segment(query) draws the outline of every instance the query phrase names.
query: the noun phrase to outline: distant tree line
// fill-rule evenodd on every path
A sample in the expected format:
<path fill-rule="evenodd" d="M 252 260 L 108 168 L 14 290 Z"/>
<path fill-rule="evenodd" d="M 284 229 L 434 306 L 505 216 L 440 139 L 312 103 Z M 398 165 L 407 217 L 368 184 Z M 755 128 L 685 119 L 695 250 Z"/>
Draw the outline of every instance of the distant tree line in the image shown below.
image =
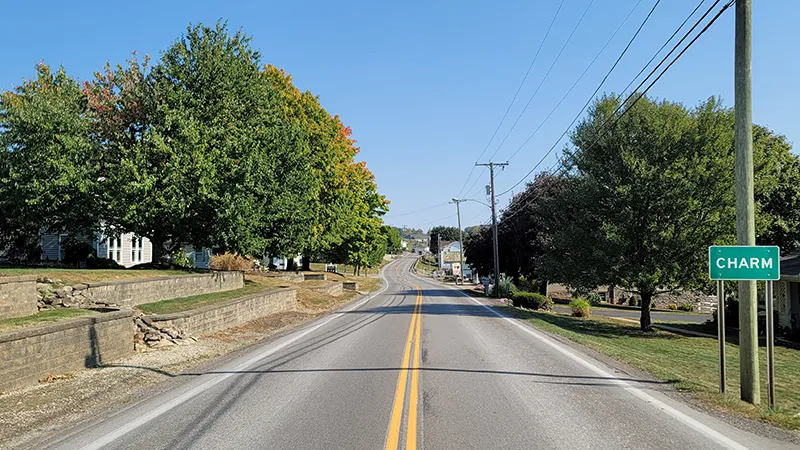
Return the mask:
<path fill-rule="evenodd" d="M 641 296 L 641 329 L 651 328 L 649 308 L 653 297 L 660 292 L 679 289 L 713 290 L 708 276 L 707 247 L 713 244 L 735 244 L 734 141 L 734 110 L 723 107 L 715 97 L 692 108 L 673 102 L 643 98 L 624 115 L 613 115 L 620 105 L 616 96 L 607 96 L 597 100 L 586 119 L 575 128 L 571 139 L 573 147 L 564 151 L 564 169 L 553 173 L 541 173 L 518 194 L 502 215 L 498 226 L 501 270 L 514 277 L 535 280 L 544 291 L 548 282 L 559 282 L 581 291 L 603 285 L 623 286 Z M 754 128 L 755 188 L 757 243 L 779 245 L 785 254 L 797 250 L 800 239 L 800 161 L 785 138 L 758 124 Z M 491 270 L 491 228 L 484 227 L 466 238 L 466 258 L 482 272 Z"/>
<path fill-rule="evenodd" d="M 318 97 L 295 87 L 289 74 L 271 65 L 263 65 L 261 55 L 250 46 L 250 37 L 241 32 L 230 33 L 225 24 L 190 26 L 185 34 L 166 49 L 156 63 L 134 56 L 124 64 L 106 66 L 89 81 L 81 82 L 69 76 L 63 68 L 53 69 L 41 62 L 34 77 L 0 96 L 0 251 L 19 259 L 39 259 L 38 236 L 41 231 L 87 233 L 103 228 L 105 233 L 134 233 L 152 240 L 156 256 L 170 253 L 186 244 L 246 255 L 326 255 L 334 262 L 370 267 L 380 262 L 388 245 L 381 218 L 387 211 L 389 202 L 377 190 L 373 174 L 355 158 L 359 151 L 348 127 L 321 107 Z"/>

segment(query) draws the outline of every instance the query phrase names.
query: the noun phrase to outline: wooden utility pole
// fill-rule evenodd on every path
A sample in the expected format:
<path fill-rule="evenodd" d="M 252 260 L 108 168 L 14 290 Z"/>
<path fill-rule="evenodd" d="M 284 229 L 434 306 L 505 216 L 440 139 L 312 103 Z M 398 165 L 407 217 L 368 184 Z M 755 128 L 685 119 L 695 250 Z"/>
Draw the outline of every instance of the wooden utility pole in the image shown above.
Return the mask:
<path fill-rule="evenodd" d="M 459 275 L 463 282 L 464 276 L 464 265 L 463 248 L 464 246 L 462 229 L 460 215 L 460 202 L 465 200 L 458 198 L 453 198 L 450 203 L 455 203 L 457 207 L 457 212 L 459 233 L 460 253 L 460 273 Z"/>
<path fill-rule="evenodd" d="M 735 33 L 735 182 L 737 245 L 755 245 L 753 151 L 752 123 L 751 62 L 752 43 L 751 28 L 752 24 L 751 9 L 751 0 L 736 0 Z M 760 385 L 758 364 L 757 307 L 757 286 L 755 281 L 738 281 L 739 302 L 740 389 L 740 395 L 742 400 L 756 405 L 760 403 Z"/>
<path fill-rule="evenodd" d="M 491 203 L 493 231 L 493 244 L 494 264 L 495 286 L 495 291 L 496 297 L 500 298 L 500 283 L 499 260 L 498 234 L 496 214 L 494 179 L 494 168 L 497 166 L 502 167 L 508 165 L 508 162 L 500 163 L 489 162 L 483 164 L 475 163 L 476 166 L 488 166 L 490 169 Z"/>

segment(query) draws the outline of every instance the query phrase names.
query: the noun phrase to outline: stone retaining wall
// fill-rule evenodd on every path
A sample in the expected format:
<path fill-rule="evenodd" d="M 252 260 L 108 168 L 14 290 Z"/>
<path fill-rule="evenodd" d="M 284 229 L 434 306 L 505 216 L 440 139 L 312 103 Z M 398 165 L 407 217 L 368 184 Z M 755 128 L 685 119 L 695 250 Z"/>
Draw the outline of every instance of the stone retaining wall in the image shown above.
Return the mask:
<path fill-rule="evenodd" d="M 238 289 L 244 287 L 244 273 L 239 271 L 216 272 L 173 276 L 96 282 L 74 285 L 68 294 L 72 297 L 70 303 L 78 305 L 95 304 L 112 305 L 123 307 L 131 307 L 141 304 L 176 298 Z M 68 302 L 61 302 L 66 306 L 70 306 Z"/>
<path fill-rule="evenodd" d="M 343 282 L 343 289 L 346 290 L 353 291 L 357 291 L 358 289 L 358 283 L 356 282 Z"/>
<path fill-rule="evenodd" d="M 340 296 L 343 291 L 343 283 L 339 282 L 333 282 L 328 284 L 321 286 L 309 288 L 308 289 L 313 291 L 322 293 L 333 296 Z"/>
<path fill-rule="evenodd" d="M 0 320 L 9 318 L 20 317 L 36 314 L 38 311 L 38 295 L 36 289 L 36 275 L 25 275 L 23 276 L 0 276 Z"/>
<path fill-rule="evenodd" d="M 158 329 L 173 329 L 181 336 L 198 336 L 244 324 L 267 315 L 285 311 L 297 310 L 296 288 L 281 288 L 251 295 L 179 313 L 160 315 L 150 315 L 142 317 L 142 320 L 152 327 Z"/>
<path fill-rule="evenodd" d="M 134 329 L 132 310 L 123 310 L 91 316 L 73 319 L 0 333 L 0 361 L 4 362 L 0 368 L 0 391 L 6 391 L 34 384 L 50 375 L 62 374 L 88 367 L 92 367 L 126 357 L 134 353 L 133 337 Z"/>
<path fill-rule="evenodd" d="M 304 273 L 304 280 L 306 281 L 310 281 L 314 280 L 319 281 L 323 281 L 327 280 L 327 274 L 325 273 Z"/>

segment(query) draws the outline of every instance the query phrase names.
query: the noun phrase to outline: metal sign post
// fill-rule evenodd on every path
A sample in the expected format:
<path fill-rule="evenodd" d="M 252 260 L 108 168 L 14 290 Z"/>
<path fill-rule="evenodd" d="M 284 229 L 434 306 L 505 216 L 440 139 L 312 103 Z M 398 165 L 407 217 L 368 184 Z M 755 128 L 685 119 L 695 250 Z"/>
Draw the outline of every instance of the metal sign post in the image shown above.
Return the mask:
<path fill-rule="evenodd" d="M 720 384 L 720 393 L 725 393 L 726 389 L 726 348 L 725 325 L 725 304 L 724 281 L 718 279 L 717 284 L 717 298 L 718 302 L 717 311 L 718 333 L 719 351 Z"/>
<path fill-rule="evenodd" d="M 719 350 L 720 378 L 720 392 L 724 393 L 726 389 L 725 330 L 725 307 L 724 280 L 730 280 L 738 281 L 745 280 L 766 280 L 765 302 L 766 320 L 769 407 L 774 409 L 774 317 L 773 294 L 773 281 L 780 279 L 780 249 L 776 246 L 710 246 L 709 251 L 709 275 L 711 279 L 717 281 L 717 290 L 718 302 L 717 311 Z"/>
<path fill-rule="evenodd" d="M 774 409 L 775 404 L 774 381 L 774 320 L 773 297 L 773 281 L 766 281 L 766 294 L 765 298 L 766 320 L 767 357 L 768 373 L 768 390 L 769 408 Z"/>

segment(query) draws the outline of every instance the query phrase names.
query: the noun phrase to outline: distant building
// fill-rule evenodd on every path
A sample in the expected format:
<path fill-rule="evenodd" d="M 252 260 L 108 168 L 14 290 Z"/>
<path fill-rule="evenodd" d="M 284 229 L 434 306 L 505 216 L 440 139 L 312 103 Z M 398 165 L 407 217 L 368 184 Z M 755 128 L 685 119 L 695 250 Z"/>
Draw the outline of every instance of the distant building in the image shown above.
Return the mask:
<path fill-rule="evenodd" d="M 457 241 L 441 241 L 438 255 L 439 269 L 444 269 L 453 270 L 453 263 L 460 264 L 461 254 L 461 243 Z"/>
<path fill-rule="evenodd" d="M 93 235 L 76 237 L 77 241 L 89 244 L 94 248 L 97 256 L 101 258 L 107 258 L 112 260 L 124 267 L 130 267 L 140 264 L 152 262 L 152 245 L 149 239 L 137 236 L 131 233 L 127 233 L 114 237 L 107 236 L 101 233 L 94 233 Z M 65 256 L 62 244 L 70 233 L 47 233 L 41 235 L 41 260 L 58 261 L 63 261 Z"/>

